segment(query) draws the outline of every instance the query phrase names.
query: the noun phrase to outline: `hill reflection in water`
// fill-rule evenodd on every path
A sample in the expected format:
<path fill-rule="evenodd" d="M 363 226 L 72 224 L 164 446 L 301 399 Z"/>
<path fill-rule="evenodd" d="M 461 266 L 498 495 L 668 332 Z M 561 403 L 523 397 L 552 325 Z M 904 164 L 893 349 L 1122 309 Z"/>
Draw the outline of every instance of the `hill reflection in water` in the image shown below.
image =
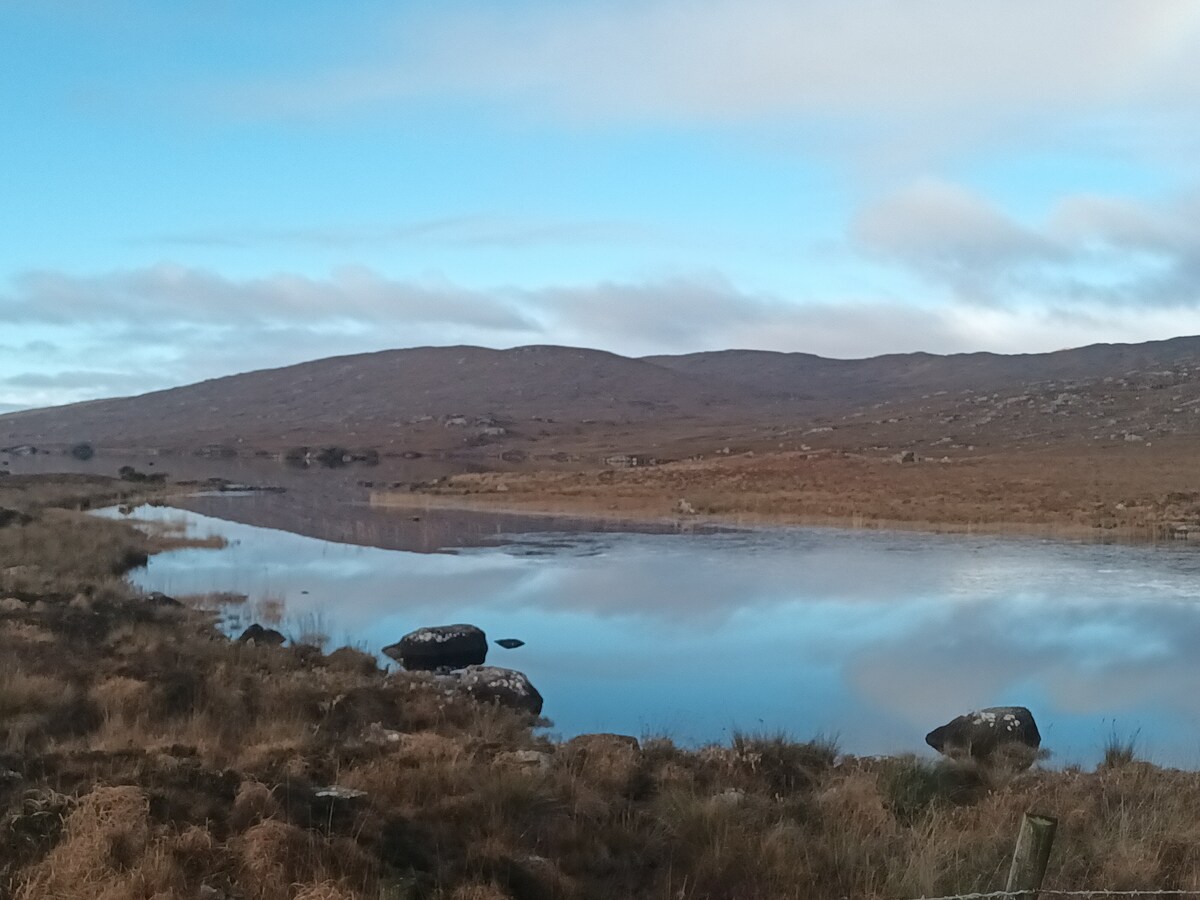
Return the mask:
<path fill-rule="evenodd" d="M 986 705 L 1021 704 L 1033 707 L 1055 764 L 1094 762 L 1108 734 L 1140 732 L 1144 749 L 1157 763 L 1200 766 L 1200 724 L 1192 713 L 1200 685 L 1200 556 L 1190 547 L 1107 546 L 1024 539 L 802 529 L 703 534 L 526 532 L 538 522 L 450 516 L 444 522 L 398 523 L 394 512 L 364 508 L 360 524 L 323 522 L 315 509 L 307 530 L 333 541 L 247 523 L 271 519 L 264 498 L 223 498 L 208 506 L 242 504 L 238 522 L 175 509 L 144 509 L 138 515 L 183 519 L 194 532 L 224 534 L 232 543 L 224 550 L 183 550 L 160 555 L 134 577 L 148 589 L 185 593 L 225 590 L 284 598 L 289 619 L 320 615 L 334 639 L 376 650 L 417 626 L 462 621 L 476 623 L 493 638 L 516 637 L 528 643 L 514 652 L 493 647 L 488 661 L 525 670 L 546 697 L 546 712 L 562 735 L 599 730 L 667 734 L 689 743 L 726 739 L 731 730 L 785 730 L 798 737 L 836 733 L 845 751 L 862 754 L 924 750 L 923 734 L 956 714 Z M 416 542 L 409 525 L 428 529 Z"/>

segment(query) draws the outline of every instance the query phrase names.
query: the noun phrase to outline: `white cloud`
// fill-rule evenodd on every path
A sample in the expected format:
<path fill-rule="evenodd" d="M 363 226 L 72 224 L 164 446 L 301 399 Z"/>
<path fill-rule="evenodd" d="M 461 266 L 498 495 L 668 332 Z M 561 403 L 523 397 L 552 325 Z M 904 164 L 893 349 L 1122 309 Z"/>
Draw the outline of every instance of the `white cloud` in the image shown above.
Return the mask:
<path fill-rule="evenodd" d="M 207 271 L 175 264 L 162 264 L 151 267 L 116 271 L 92 277 L 75 277 L 52 271 L 35 271 L 14 277 L 15 292 L 0 298 L 0 322 L 87 323 L 103 325 L 110 322 L 151 327 L 193 323 L 231 327 L 264 327 L 277 323 L 330 327 L 341 323 L 349 327 L 396 326 L 439 326 L 496 331 L 527 332 L 534 324 L 504 300 L 444 284 L 391 281 L 364 267 L 343 267 L 324 280 L 284 272 L 264 278 L 235 280 Z"/>
<path fill-rule="evenodd" d="M 1200 308 L 1200 203 L 1192 196 L 1156 205 L 1120 198 L 1086 195 L 1061 197 L 1044 222 L 1026 224 L 1006 214 L 984 198 L 952 184 L 927 179 L 861 210 L 851 229 L 856 244 L 868 254 L 902 268 L 949 292 L 953 300 L 1019 307 L 1030 302 L 1087 315 L 1090 306 Z"/>
<path fill-rule="evenodd" d="M 868 251 L 909 266 L 928 279 L 949 283 L 963 298 L 992 300 L 994 290 L 1016 270 L 1061 260 L 1068 252 L 1052 238 L 1019 224 L 979 196 L 958 186 L 927 178 L 861 211 L 853 225 L 853 238 Z"/>
<path fill-rule="evenodd" d="M 548 114 L 576 121 L 731 122 L 789 115 L 884 118 L 897 124 L 930 117 L 962 127 L 973 121 L 1192 103 L 1200 89 L 1200 10 L 1192 0 L 974 0 L 645 0 L 579 4 L 478 5 L 404 22 L 376 59 L 300 81 L 281 80 L 238 95 L 260 111 L 322 112 L 397 100 L 453 95 L 487 99 L 534 116 Z"/>

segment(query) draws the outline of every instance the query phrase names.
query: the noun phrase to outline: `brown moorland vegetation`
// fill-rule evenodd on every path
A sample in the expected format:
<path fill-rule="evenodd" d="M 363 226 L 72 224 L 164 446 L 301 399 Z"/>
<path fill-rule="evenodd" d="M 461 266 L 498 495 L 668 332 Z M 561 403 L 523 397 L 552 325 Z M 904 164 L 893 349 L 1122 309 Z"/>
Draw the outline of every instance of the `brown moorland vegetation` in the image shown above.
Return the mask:
<path fill-rule="evenodd" d="M 1001 885 L 1019 818 L 1029 808 L 1060 817 L 1048 887 L 1200 889 L 1200 773 L 1159 769 L 1118 748 L 1093 772 L 933 764 L 914 757 L 859 759 L 842 756 L 827 742 L 741 734 L 728 745 L 683 750 L 664 738 L 634 742 L 607 735 L 554 743 L 527 717 L 450 692 L 428 675 L 383 672 L 362 649 L 258 646 L 230 641 L 203 611 L 140 596 L 115 575 L 154 545 L 128 523 L 66 517 L 51 508 L 27 506 L 34 519 L 0 528 L 0 570 L 7 577 L 17 552 L 22 582 L 56 586 L 44 592 L 0 588 L 0 898 L 324 900 L 385 897 L 478 900 L 545 898 L 901 898 L 990 889 Z M 0 482 L 0 506 L 14 505 Z"/>
<path fill-rule="evenodd" d="M 371 502 L 380 506 L 446 505 L 622 518 L 746 524 L 811 524 L 877 528 L 894 527 L 949 531 L 1024 531 L 1129 539 L 1200 536 L 1200 492 L 1195 488 L 1191 442 L 1162 442 L 1113 447 L 1084 454 L 1070 448 L 990 454 L 950 461 L 917 457 L 909 463 L 894 458 L 841 451 L 751 453 L 628 468 L 610 468 L 571 472 L 494 472 L 456 475 L 400 490 L 374 492 Z"/>

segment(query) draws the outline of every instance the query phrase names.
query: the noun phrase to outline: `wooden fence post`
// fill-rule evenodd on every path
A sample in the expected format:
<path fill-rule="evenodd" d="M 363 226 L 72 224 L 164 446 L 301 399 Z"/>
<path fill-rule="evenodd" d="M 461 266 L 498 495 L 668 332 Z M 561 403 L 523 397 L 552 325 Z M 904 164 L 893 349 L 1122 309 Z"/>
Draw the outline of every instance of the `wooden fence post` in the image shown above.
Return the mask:
<path fill-rule="evenodd" d="M 1026 812 L 1022 821 L 1005 890 L 1014 893 L 1021 893 L 1030 900 L 1036 900 L 1044 878 L 1057 827 L 1057 819 Z"/>

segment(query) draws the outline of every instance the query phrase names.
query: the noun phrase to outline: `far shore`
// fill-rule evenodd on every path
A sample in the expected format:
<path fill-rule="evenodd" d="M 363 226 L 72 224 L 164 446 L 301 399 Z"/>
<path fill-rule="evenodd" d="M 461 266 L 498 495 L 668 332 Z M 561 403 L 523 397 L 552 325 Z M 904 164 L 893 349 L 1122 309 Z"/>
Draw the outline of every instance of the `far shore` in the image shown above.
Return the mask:
<path fill-rule="evenodd" d="M 1106 529 L 1071 523 L 923 521 L 891 519 L 867 519 L 863 517 L 778 514 L 747 512 L 718 515 L 707 514 L 667 515 L 644 509 L 614 508 L 601 502 L 573 502 L 551 497 L 515 501 L 500 494 L 448 495 L 395 491 L 376 491 L 369 496 L 371 506 L 406 511 L 449 510 L 520 516 L 626 523 L 632 526 L 676 527 L 683 531 L 692 528 L 762 529 L 771 528 L 823 528 L 870 531 L 903 531 L 935 534 L 1019 536 L 1110 543 L 1145 543 L 1176 542 L 1175 538 L 1164 537 L 1148 527 Z"/>
<path fill-rule="evenodd" d="M 535 470 L 462 474 L 412 486 L 407 490 L 384 490 L 371 493 L 371 504 L 381 507 L 462 509 L 665 525 L 752 527 L 804 526 L 962 534 L 1009 534 L 1105 542 L 1175 541 L 1200 538 L 1200 494 L 1194 483 L 1194 467 L 1189 447 L 1158 447 L 1099 451 L 1064 450 L 990 455 L 950 464 L 931 459 L 908 464 L 852 452 L 751 454 L 632 467 L 573 471 Z"/>

